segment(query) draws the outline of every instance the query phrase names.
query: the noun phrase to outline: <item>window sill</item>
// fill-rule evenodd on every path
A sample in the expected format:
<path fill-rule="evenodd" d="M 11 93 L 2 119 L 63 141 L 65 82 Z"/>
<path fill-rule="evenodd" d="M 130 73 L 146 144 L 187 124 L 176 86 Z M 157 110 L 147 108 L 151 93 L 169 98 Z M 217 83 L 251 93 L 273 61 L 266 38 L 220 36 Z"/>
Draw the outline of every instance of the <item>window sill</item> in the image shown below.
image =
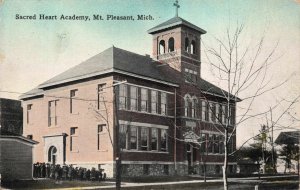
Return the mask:
<path fill-rule="evenodd" d="M 52 125 L 47 127 L 51 129 L 60 128 L 60 126 L 56 125 L 54 126 Z"/>
<path fill-rule="evenodd" d="M 215 153 L 208 153 L 207 155 L 220 156 L 224 156 L 226 154 L 222 153 L 223 154 Z M 207 154 L 203 155 L 206 156 L 206 155 Z"/>
<path fill-rule="evenodd" d="M 159 151 L 149 151 L 135 150 L 128 150 L 124 149 L 124 150 L 121 151 L 123 152 L 127 152 L 142 153 L 149 153 L 162 154 L 160 153 L 165 154 L 169 154 L 169 152 Z"/>
<path fill-rule="evenodd" d="M 79 150 L 74 151 L 76 150 L 72 151 L 69 152 L 73 153 L 79 153 Z"/>
<path fill-rule="evenodd" d="M 96 150 L 99 152 L 108 152 L 108 150 Z"/>
<path fill-rule="evenodd" d="M 119 109 L 119 111 L 124 111 L 136 113 L 145 114 L 157 116 L 165 117 L 174 118 L 174 116 L 165 115 L 161 114 L 156 114 L 148 112 L 140 111 L 136 111 L 124 109 Z"/>
<path fill-rule="evenodd" d="M 203 120 L 199 118 L 190 117 L 184 116 L 180 116 L 182 117 L 177 117 L 180 118 L 185 119 L 196 120 L 201 122 L 213 124 L 221 125 L 225 125 L 227 124 L 222 124 L 218 122 L 215 122 Z M 232 127 L 233 125 L 232 124 L 228 124 L 228 126 Z"/>
<path fill-rule="evenodd" d="M 72 115 L 79 115 L 79 112 L 75 113 L 69 113 Z"/>

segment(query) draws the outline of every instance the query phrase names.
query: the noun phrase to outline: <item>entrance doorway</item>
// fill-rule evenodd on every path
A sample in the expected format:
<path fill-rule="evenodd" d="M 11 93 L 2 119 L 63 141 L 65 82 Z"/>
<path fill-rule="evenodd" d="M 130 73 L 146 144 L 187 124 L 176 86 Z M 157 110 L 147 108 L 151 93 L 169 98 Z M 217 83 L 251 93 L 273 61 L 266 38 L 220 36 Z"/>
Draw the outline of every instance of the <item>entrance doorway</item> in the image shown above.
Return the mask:
<path fill-rule="evenodd" d="M 188 174 L 192 174 L 193 170 L 193 148 L 191 144 L 187 144 L 187 154 L 188 168 Z"/>
<path fill-rule="evenodd" d="M 48 151 L 48 162 L 52 164 L 56 164 L 57 156 L 57 148 L 55 146 L 51 146 Z"/>

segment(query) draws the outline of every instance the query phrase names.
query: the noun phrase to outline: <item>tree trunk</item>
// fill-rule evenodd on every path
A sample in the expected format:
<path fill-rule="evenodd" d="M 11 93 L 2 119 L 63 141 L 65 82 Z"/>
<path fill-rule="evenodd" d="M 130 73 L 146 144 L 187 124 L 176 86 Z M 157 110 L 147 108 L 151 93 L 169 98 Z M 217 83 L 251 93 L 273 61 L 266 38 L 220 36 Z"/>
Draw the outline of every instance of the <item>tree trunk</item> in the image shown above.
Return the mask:
<path fill-rule="evenodd" d="M 226 128 L 225 130 L 225 138 L 224 142 L 225 140 L 224 145 L 225 152 L 224 159 L 224 164 L 222 168 L 223 172 L 223 178 L 224 190 L 227 190 L 228 188 L 228 183 L 227 174 L 228 158 L 228 148 L 227 150 L 228 146 L 227 140 L 228 138 L 228 132 Z"/>

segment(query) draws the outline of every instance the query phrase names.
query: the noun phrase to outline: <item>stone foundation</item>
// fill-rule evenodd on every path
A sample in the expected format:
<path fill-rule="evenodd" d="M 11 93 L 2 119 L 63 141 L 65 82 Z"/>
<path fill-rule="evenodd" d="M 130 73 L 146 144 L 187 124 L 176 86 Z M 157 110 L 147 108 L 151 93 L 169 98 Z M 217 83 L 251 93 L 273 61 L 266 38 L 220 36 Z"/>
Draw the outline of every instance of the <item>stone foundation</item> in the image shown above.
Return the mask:
<path fill-rule="evenodd" d="M 222 175 L 222 170 L 223 164 L 211 164 L 207 163 L 206 166 L 206 174 L 211 175 Z M 204 165 L 202 164 L 196 164 L 190 168 L 195 174 L 203 175 L 204 173 Z M 228 166 L 227 170 L 229 174 L 233 174 L 236 173 L 236 165 L 228 165 Z"/>
<path fill-rule="evenodd" d="M 122 176 L 131 177 L 135 177 L 140 176 L 138 177 L 155 176 L 164 176 L 183 175 L 187 175 L 187 165 L 183 164 L 178 164 L 177 166 L 177 170 L 175 173 L 175 168 L 174 164 L 122 164 Z"/>
<path fill-rule="evenodd" d="M 124 163 L 126 164 L 122 164 L 121 172 L 122 176 L 127 177 L 135 177 L 158 176 L 171 176 L 175 175 L 184 176 L 190 174 L 195 174 L 204 175 L 204 165 L 201 163 L 196 163 L 188 169 L 187 163 L 178 163 L 176 172 L 175 167 L 173 163 L 168 163 L 164 164 L 160 163 L 148 164 L 128 164 Z M 98 170 L 99 168 L 103 169 L 107 176 L 107 178 L 113 178 L 115 175 L 115 164 L 111 163 L 106 163 L 104 164 L 74 164 L 74 167 L 83 167 L 89 169 L 93 167 Z M 206 175 L 222 175 L 222 164 L 212 164 L 206 163 Z M 236 169 L 237 169 L 236 165 L 229 164 L 228 167 L 228 174 L 232 174 L 236 173 Z"/>

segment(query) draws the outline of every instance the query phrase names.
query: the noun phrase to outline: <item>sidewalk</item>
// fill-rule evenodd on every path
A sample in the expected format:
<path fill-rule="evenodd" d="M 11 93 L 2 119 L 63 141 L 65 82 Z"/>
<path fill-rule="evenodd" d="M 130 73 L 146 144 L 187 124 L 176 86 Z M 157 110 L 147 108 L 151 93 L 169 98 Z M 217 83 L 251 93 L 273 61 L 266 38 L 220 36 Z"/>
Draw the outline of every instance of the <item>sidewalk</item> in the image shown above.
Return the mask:
<path fill-rule="evenodd" d="M 183 184 L 187 184 L 204 183 L 204 180 L 191 180 L 187 181 L 182 181 L 168 182 L 164 182 L 144 183 L 132 183 L 124 182 L 122 183 L 122 187 L 136 187 L 153 186 L 170 185 Z M 286 178 L 295 177 L 298 175 L 290 175 L 284 176 L 280 175 L 282 176 L 265 176 L 258 179 L 258 177 L 254 177 L 236 178 L 228 178 L 229 183 L 230 182 L 249 183 L 260 183 L 266 180 L 267 179 L 282 178 Z M 61 188 L 65 190 L 78 189 L 115 189 L 115 182 L 112 182 L 112 185 L 104 186 L 83 187 L 75 188 Z M 220 178 L 218 179 L 206 179 L 207 183 L 213 183 L 217 182 L 222 183 L 224 179 Z"/>

